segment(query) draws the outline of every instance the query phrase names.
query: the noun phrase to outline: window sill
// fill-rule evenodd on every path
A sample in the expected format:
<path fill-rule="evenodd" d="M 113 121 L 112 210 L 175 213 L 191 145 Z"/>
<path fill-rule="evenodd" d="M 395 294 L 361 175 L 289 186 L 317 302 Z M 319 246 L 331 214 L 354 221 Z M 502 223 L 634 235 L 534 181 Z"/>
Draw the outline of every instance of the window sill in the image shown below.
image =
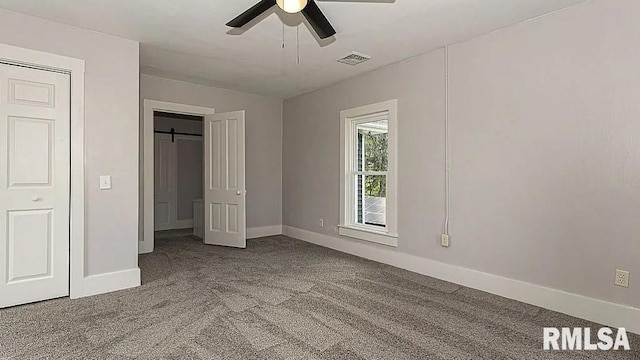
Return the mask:
<path fill-rule="evenodd" d="M 340 225 L 338 227 L 340 235 L 376 243 L 384 245 L 393 247 L 397 247 L 397 243 L 398 235 L 385 232 L 377 231 L 371 229 L 352 226 Z"/>

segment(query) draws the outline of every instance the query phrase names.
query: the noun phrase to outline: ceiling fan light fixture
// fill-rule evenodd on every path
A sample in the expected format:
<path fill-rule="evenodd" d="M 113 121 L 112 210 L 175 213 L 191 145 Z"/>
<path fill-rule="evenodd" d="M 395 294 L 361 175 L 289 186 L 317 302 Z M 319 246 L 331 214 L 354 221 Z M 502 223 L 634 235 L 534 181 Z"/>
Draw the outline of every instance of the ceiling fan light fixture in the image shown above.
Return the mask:
<path fill-rule="evenodd" d="M 283 10 L 288 13 L 297 13 L 303 10 L 306 6 L 308 2 L 308 0 L 276 0 L 278 6 Z"/>

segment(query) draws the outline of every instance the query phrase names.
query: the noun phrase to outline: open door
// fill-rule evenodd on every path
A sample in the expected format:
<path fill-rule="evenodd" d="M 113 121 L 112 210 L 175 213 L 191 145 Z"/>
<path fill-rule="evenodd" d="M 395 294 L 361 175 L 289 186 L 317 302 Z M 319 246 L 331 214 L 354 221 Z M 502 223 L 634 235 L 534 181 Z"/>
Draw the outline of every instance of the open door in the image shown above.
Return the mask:
<path fill-rule="evenodd" d="M 205 214 L 204 229 L 204 244 L 217 245 L 246 248 L 246 218 L 245 161 L 245 111 L 240 111 L 209 115 L 205 116 L 204 137 L 204 210 Z"/>

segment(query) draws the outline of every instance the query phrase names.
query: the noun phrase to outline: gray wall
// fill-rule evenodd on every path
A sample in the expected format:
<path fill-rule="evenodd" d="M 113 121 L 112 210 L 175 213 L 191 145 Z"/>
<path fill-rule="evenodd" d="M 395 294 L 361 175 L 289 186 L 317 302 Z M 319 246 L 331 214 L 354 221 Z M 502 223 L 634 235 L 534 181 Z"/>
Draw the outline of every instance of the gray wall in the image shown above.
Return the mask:
<path fill-rule="evenodd" d="M 237 110 L 246 110 L 246 175 L 247 197 L 247 228 L 277 225 L 282 225 L 282 100 L 278 99 L 204 86 L 146 75 L 140 76 L 141 100 L 148 99 L 215 108 L 215 112 L 225 112 Z"/>
<path fill-rule="evenodd" d="M 57 23 L 0 9 L 0 43 L 27 48 L 81 59 L 86 61 L 85 86 L 85 115 L 86 237 L 85 241 L 86 275 L 92 275 L 137 268 L 138 204 L 138 141 L 139 51 L 137 42 Z M 99 191 L 99 175 L 112 175 L 113 190 L 109 191 Z"/>
<path fill-rule="evenodd" d="M 640 220 L 640 100 L 640 49 L 635 41 L 640 38 L 640 3 L 634 0 L 600 1 L 589 2 L 449 47 L 452 199 L 451 248 L 441 248 L 438 243 L 444 217 L 444 50 L 440 50 L 369 73 L 323 89 L 285 101 L 283 128 L 283 225 L 335 236 L 339 206 L 339 110 L 396 98 L 399 102 L 399 243 L 397 251 L 617 303 L 640 306 L 640 285 L 625 289 L 612 285 L 616 267 L 640 274 Z M 317 226 L 320 217 L 325 218 L 325 228 Z"/>

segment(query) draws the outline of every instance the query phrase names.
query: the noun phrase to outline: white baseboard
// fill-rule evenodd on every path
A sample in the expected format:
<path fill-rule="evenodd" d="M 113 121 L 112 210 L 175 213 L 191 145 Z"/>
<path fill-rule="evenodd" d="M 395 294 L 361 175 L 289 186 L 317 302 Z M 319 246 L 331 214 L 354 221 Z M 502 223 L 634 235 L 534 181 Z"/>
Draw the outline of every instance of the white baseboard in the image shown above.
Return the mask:
<path fill-rule="evenodd" d="M 601 300 L 491 274 L 448 264 L 400 252 L 394 249 L 372 245 L 355 240 L 334 237 L 286 226 L 282 226 L 283 234 L 295 238 L 339 251 L 425 275 L 501 296 L 609 326 L 616 327 L 624 327 L 629 332 L 640 334 L 640 309 Z"/>
<path fill-rule="evenodd" d="M 194 220 L 192 219 L 186 219 L 184 220 L 177 220 L 173 227 L 171 228 L 176 229 L 184 229 L 193 228 Z"/>
<path fill-rule="evenodd" d="M 154 232 L 156 231 L 160 231 L 175 230 L 192 228 L 193 226 L 193 219 L 187 219 L 185 220 L 179 220 L 174 223 L 166 225 L 162 225 L 160 226 L 156 225 L 154 228 Z"/>
<path fill-rule="evenodd" d="M 138 244 L 138 254 L 145 254 L 153 252 L 154 248 L 154 242 L 148 241 L 139 241 Z"/>
<path fill-rule="evenodd" d="M 275 225 L 271 226 L 259 227 L 251 228 L 247 228 L 247 232 L 246 237 L 247 239 L 251 239 L 269 236 L 280 235 L 282 234 L 282 225 Z"/>
<path fill-rule="evenodd" d="M 140 268 L 90 276 L 84 278 L 83 291 L 82 297 L 86 297 L 134 287 L 140 286 L 141 282 L 140 277 Z"/>

